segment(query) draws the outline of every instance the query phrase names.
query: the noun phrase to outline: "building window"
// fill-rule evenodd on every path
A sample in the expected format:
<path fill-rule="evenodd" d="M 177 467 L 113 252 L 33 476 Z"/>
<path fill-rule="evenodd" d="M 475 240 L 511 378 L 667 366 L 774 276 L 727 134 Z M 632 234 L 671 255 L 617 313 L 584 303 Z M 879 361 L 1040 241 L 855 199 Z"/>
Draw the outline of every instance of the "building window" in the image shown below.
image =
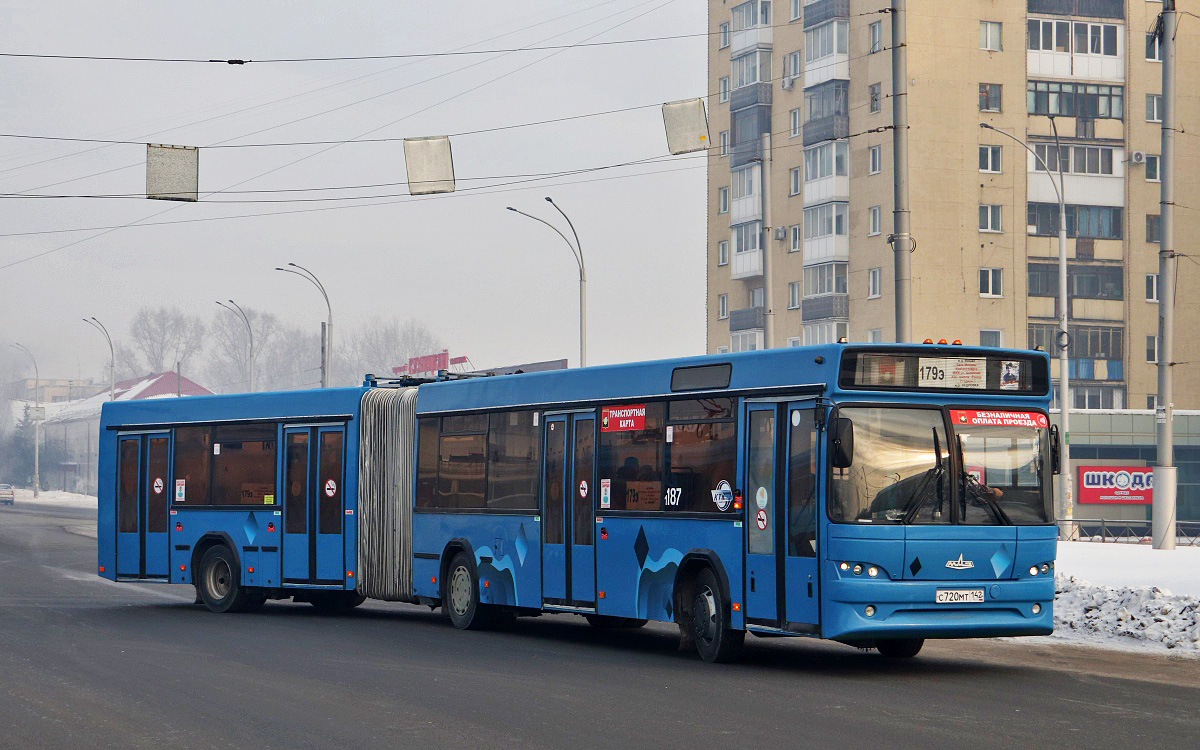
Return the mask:
<path fill-rule="evenodd" d="M 1070 340 L 1068 351 L 1069 358 L 1104 359 L 1120 363 L 1123 351 L 1123 329 L 1114 327 L 1102 326 L 1073 325 L 1069 326 Z M 1055 350 L 1058 333 L 1057 324 L 1032 323 L 1028 325 L 1029 345 L 1031 349 L 1039 347 L 1047 351 Z M 1070 374 L 1081 379 L 1095 379 L 1085 373 Z M 1110 364 L 1109 376 L 1113 374 Z"/>
<path fill-rule="evenodd" d="M 804 120 L 802 107 L 790 111 L 790 137 L 800 137 L 802 134 L 802 128 Z"/>
<path fill-rule="evenodd" d="M 1036 144 L 1034 148 L 1038 159 L 1034 160 L 1033 167 L 1035 171 L 1041 170 L 1043 162 L 1051 172 L 1061 171 L 1068 173 L 1112 176 L 1114 172 L 1115 150 L 1111 147 L 1089 146 L 1063 146 L 1057 149 L 1052 144 Z"/>
<path fill-rule="evenodd" d="M 1078 386 L 1072 388 L 1074 404 L 1074 409 L 1103 409 L 1108 410 L 1124 408 L 1124 391 L 1121 387 L 1107 386 Z"/>
<path fill-rule="evenodd" d="M 743 3 L 731 9 L 731 13 L 734 32 L 741 31 L 752 28 L 758 25 L 759 21 L 759 17 L 758 0 L 752 0 L 749 2 Z"/>
<path fill-rule="evenodd" d="M 764 287 L 755 287 L 750 290 L 750 302 L 749 307 L 754 308 L 759 308 L 764 307 Z"/>
<path fill-rule="evenodd" d="M 1146 408 L 1151 411 L 1156 410 L 1157 404 L 1157 396 L 1154 394 L 1148 394 L 1146 401 L 1147 405 Z"/>
<path fill-rule="evenodd" d="M 1149 122 L 1162 122 L 1162 95 L 1146 94 L 1146 120 Z"/>
<path fill-rule="evenodd" d="M 788 309 L 799 309 L 801 305 L 802 291 L 802 286 L 801 282 L 789 282 L 788 286 L 789 296 Z"/>
<path fill-rule="evenodd" d="M 980 331 L 979 336 L 980 342 L 980 346 L 991 347 L 998 347 L 1002 346 L 1002 331 L 995 329 L 985 329 Z"/>
<path fill-rule="evenodd" d="M 828 262 L 804 268 L 804 297 L 811 297 L 832 294 L 845 294 L 847 290 L 847 262 Z"/>
<path fill-rule="evenodd" d="M 1158 363 L 1158 335 L 1151 335 L 1146 337 L 1146 362 L 1151 363 Z"/>
<path fill-rule="evenodd" d="M 785 81 L 799 77 L 802 73 L 802 67 L 803 53 L 799 50 L 785 55 L 783 59 L 783 69 L 782 76 Z"/>
<path fill-rule="evenodd" d="M 735 353 L 747 351 L 754 351 L 758 349 L 758 344 L 759 332 L 755 331 L 745 331 L 731 334 L 731 351 Z"/>
<path fill-rule="evenodd" d="M 1158 296 L 1158 274 L 1147 274 L 1145 277 L 1146 301 L 1156 303 L 1159 301 Z"/>
<path fill-rule="evenodd" d="M 719 24 L 719 48 L 723 49 L 729 47 L 731 42 L 730 24 L 728 22 Z"/>
<path fill-rule="evenodd" d="M 805 3 L 805 0 L 791 0 L 791 21 L 795 21 L 801 19 L 802 15 L 802 9 Z"/>
<path fill-rule="evenodd" d="M 722 294 L 718 296 L 718 319 L 727 319 L 729 316 L 728 294 Z"/>
<path fill-rule="evenodd" d="M 1031 51 L 1055 52 L 1068 54 L 1114 56 L 1118 56 L 1117 41 L 1119 26 L 1111 24 L 1058 21 L 1038 19 L 1029 19 L 1028 24 L 1028 44 Z M 1079 15 L 1088 15 L 1087 9 L 1080 7 Z"/>
<path fill-rule="evenodd" d="M 846 235 L 846 214 L 848 205 L 844 203 L 828 203 L 804 209 L 803 224 L 805 239 L 811 240 L 834 235 L 842 236 Z"/>
<path fill-rule="evenodd" d="M 868 85 L 868 97 L 869 113 L 878 113 L 881 109 L 881 83 L 877 83 Z"/>
<path fill-rule="evenodd" d="M 1146 215 L 1146 242 L 1151 243 L 1161 243 L 1162 239 L 1161 215 Z"/>
<path fill-rule="evenodd" d="M 798 347 L 803 345 L 803 337 L 790 337 L 786 339 L 786 347 Z"/>
<path fill-rule="evenodd" d="M 729 187 L 718 188 L 717 194 L 718 214 L 725 214 L 729 212 Z"/>
<path fill-rule="evenodd" d="M 769 82 L 771 78 L 771 55 L 769 51 L 757 50 L 748 54 L 737 57 L 732 62 L 732 70 L 733 88 L 740 88 L 761 82 Z"/>
<path fill-rule="evenodd" d="M 805 61 L 810 63 L 835 54 L 846 54 L 848 50 L 848 21 L 832 21 L 815 27 L 805 32 L 805 44 L 804 57 Z"/>
<path fill-rule="evenodd" d="M 729 240 L 722 240 L 718 242 L 718 265 L 721 266 L 728 265 L 729 261 Z"/>
<path fill-rule="evenodd" d="M 1027 114 L 1073 116 L 1097 119 L 1123 119 L 1123 86 L 1065 83 L 1041 81 L 1028 81 L 1027 86 Z"/>
<path fill-rule="evenodd" d="M 729 77 L 721 77 L 719 80 L 719 102 L 722 103 L 728 102 L 730 97 L 730 81 Z"/>
<path fill-rule="evenodd" d="M 1069 205 L 1065 205 L 1068 237 L 1089 237 L 1095 239 L 1108 239 L 1119 240 L 1123 238 L 1123 211 L 1121 207 Z M 1040 236 L 1053 237 L 1058 235 L 1059 209 L 1058 204 L 1029 202 L 1028 207 L 1028 215 L 1027 222 L 1030 236 Z"/>
<path fill-rule="evenodd" d="M 1002 151 L 1000 146 L 986 145 L 979 146 L 979 172 L 998 173 L 1002 172 L 1001 163 L 1001 155 Z"/>
<path fill-rule="evenodd" d="M 848 338 L 848 323 L 832 321 L 812 324 L 805 324 L 803 329 L 805 345 L 809 346 L 836 343 L 843 339 Z"/>
<path fill-rule="evenodd" d="M 868 209 L 868 236 L 875 236 L 881 233 L 881 206 L 873 206 Z"/>
<path fill-rule="evenodd" d="M 980 49 L 991 51 L 998 51 L 1002 50 L 1002 23 L 998 22 L 984 21 L 980 21 Z"/>
<path fill-rule="evenodd" d="M 979 293 L 981 297 L 1003 297 L 1003 269 L 999 268 L 979 269 Z"/>
<path fill-rule="evenodd" d="M 806 90 L 804 95 L 806 122 L 811 122 L 828 117 L 847 116 L 849 109 L 847 103 L 848 88 L 849 82 L 842 80 L 832 80 Z"/>
<path fill-rule="evenodd" d="M 728 354 L 730 351 L 730 346 L 718 346 L 716 350 L 716 354 Z"/>
<path fill-rule="evenodd" d="M 868 269 L 868 299 L 881 298 L 881 273 L 882 269 L 879 267 Z"/>
<path fill-rule="evenodd" d="M 804 156 L 804 181 L 810 181 L 835 176 L 847 176 L 848 149 L 849 145 L 847 141 L 837 141 L 824 143 L 805 149 Z"/>
<path fill-rule="evenodd" d="M 1162 62 L 1161 41 L 1159 37 L 1156 33 L 1146 33 L 1146 50 L 1145 59 L 1148 61 L 1153 61 Z"/>
<path fill-rule="evenodd" d="M 873 329 L 869 329 L 867 333 L 867 343 L 883 343 L 882 328 L 875 328 Z"/>
<path fill-rule="evenodd" d="M 882 38 L 882 21 L 871 22 L 868 27 L 869 39 L 869 54 L 875 54 L 882 51 L 883 47 Z"/>
<path fill-rule="evenodd" d="M 979 83 L 979 110 L 987 112 L 1001 112 L 1001 96 L 1002 88 L 1001 84 L 985 83 Z"/>
<path fill-rule="evenodd" d="M 756 191 L 756 186 L 758 171 L 755 166 L 750 166 L 732 171 L 733 193 L 733 198 L 738 199 L 753 196 Z"/>
<path fill-rule="evenodd" d="M 719 143 L 720 147 L 719 154 L 722 157 L 728 156 L 729 152 L 730 138 L 730 134 L 728 130 L 719 132 Z"/>
<path fill-rule="evenodd" d="M 1145 177 L 1146 181 L 1157 182 L 1161 181 L 1159 169 L 1160 159 L 1159 155 L 1146 155 L 1145 160 Z"/>
<path fill-rule="evenodd" d="M 1072 263 L 1068 267 L 1067 290 L 1068 297 L 1074 299 L 1101 299 L 1122 300 L 1124 296 L 1124 279 L 1123 270 L 1120 266 L 1102 265 L 1081 265 Z M 1027 268 L 1028 277 L 1028 295 L 1032 297 L 1057 297 L 1059 280 L 1058 265 L 1046 263 L 1030 263 Z"/>
<path fill-rule="evenodd" d="M 982 232 L 1001 232 L 1002 228 L 1001 219 L 1002 205 L 979 205 L 979 230 Z"/>
<path fill-rule="evenodd" d="M 755 221 L 735 226 L 731 229 L 733 241 L 734 253 L 738 254 L 761 249 L 761 221 Z"/>
<path fill-rule="evenodd" d="M 881 149 L 881 145 L 868 147 L 868 162 L 869 160 L 868 171 L 868 175 L 880 174 L 882 164 Z"/>

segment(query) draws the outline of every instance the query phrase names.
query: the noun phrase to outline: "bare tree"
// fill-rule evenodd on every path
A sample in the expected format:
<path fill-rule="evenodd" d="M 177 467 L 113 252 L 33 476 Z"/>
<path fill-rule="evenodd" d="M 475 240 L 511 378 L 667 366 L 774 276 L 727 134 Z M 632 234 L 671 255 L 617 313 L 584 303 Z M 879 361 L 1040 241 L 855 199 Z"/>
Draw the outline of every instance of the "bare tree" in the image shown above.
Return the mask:
<path fill-rule="evenodd" d="M 158 372 L 149 370 L 143 365 L 136 351 L 129 345 L 121 341 L 115 341 L 114 345 L 115 365 L 115 377 L 118 382 Z M 106 362 L 105 370 L 109 369 Z"/>
<path fill-rule="evenodd" d="M 423 322 L 413 319 L 402 321 L 395 318 L 385 319 L 375 317 L 359 329 L 342 338 L 335 349 L 334 384 L 357 385 L 361 383 L 364 374 L 368 372 L 390 377 L 393 367 L 406 364 L 410 357 L 439 353 L 443 348 L 441 341 Z"/>
<path fill-rule="evenodd" d="M 200 351 L 204 341 L 205 325 L 198 316 L 188 315 L 178 308 L 164 306 L 155 308 L 144 307 L 138 310 L 131 323 L 130 332 L 134 347 L 140 352 L 149 371 L 155 373 L 174 369 L 177 363 L 186 366 L 194 355 Z"/>
<path fill-rule="evenodd" d="M 216 392 L 243 392 L 249 390 L 250 356 L 249 338 L 246 325 L 240 317 L 223 310 L 217 310 L 209 327 L 210 349 L 205 373 L 208 380 L 206 387 Z M 276 344 L 277 340 L 288 333 L 277 316 L 248 308 L 244 308 L 253 332 L 254 353 L 255 390 L 271 389 L 271 385 L 264 379 L 271 368 L 269 364 L 264 368 L 265 357 Z"/>

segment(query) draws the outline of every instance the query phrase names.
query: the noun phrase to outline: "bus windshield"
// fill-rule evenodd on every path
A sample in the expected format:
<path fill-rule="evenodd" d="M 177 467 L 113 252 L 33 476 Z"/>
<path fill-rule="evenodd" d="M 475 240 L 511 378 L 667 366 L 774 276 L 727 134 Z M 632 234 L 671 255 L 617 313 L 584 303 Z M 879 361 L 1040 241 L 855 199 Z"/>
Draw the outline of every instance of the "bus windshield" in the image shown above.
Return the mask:
<path fill-rule="evenodd" d="M 829 481 L 829 516 L 836 523 L 1030 525 L 1050 523 L 1047 421 L 1043 414 L 1024 412 L 950 410 L 954 431 L 947 437 L 943 410 L 924 408 L 845 407 L 837 412 L 854 424 L 854 449 L 851 467 L 833 470 Z M 951 465 L 959 467 L 957 478 L 951 478 Z"/>

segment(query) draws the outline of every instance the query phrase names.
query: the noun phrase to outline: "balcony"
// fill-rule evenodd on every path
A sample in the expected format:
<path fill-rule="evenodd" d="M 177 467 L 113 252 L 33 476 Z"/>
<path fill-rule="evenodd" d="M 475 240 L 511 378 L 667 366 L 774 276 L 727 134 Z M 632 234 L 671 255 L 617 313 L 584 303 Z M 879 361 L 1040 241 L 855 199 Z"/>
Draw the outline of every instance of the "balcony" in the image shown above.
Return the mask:
<path fill-rule="evenodd" d="M 760 25 L 746 29 L 732 32 L 731 39 L 730 57 L 736 57 L 752 49 L 761 47 L 770 48 L 773 42 L 773 27 Z"/>
<path fill-rule="evenodd" d="M 1123 206 L 1125 202 L 1125 180 L 1124 149 L 1115 149 L 1113 157 L 1113 175 L 1064 174 L 1064 192 L 1068 203 L 1074 204 L 1108 206 Z M 1028 200 L 1033 202 L 1058 204 L 1058 197 L 1050 177 L 1042 170 L 1031 170 L 1027 179 L 1027 188 Z"/>
<path fill-rule="evenodd" d="M 849 134 L 848 115 L 844 114 L 833 115 L 808 121 L 803 125 L 803 144 L 807 146 L 827 141 L 848 138 Z"/>
<path fill-rule="evenodd" d="M 803 186 L 803 197 L 804 205 L 808 206 L 831 201 L 849 201 L 849 176 L 832 176 L 805 182 Z"/>
<path fill-rule="evenodd" d="M 838 19 L 846 19 L 850 18 L 849 0 L 818 0 L 804 6 L 803 13 L 803 24 L 805 31 L 829 20 Z"/>
<path fill-rule="evenodd" d="M 805 65 L 804 74 L 804 83 L 805 89 L 825 82 L 829 80 L 850 80 L 849 55 L 835 53 L 815 60 Z"/>
<path fill-rule="evenodd" d="M 834 261 L 849 261 L 849 240 L 848 235 L 842 235 L 829 235 L 817 238 L 804 240 L 803 251 L 803 258 L 805 266 L 819 263 Z"/>
<path fill-rule="evenodd" d="M 731 112 L 757 105 L 771 106 L 773 90 L 771 82 L 767 81 L 748 85 L 733 89 L 729 103 Z"/>
<path fill-rule="evenodd" d="M 1124 0 L 1027 0 L 1028 14 L 1044 14 L 1119 19 L 1124 19 Z"/>
<path fill-rule="evenodd" d="M 802 320 L 806 322 L 836 318 L 845 319 L 849 318 L 849 309 L 848 294 L 828 294 L 802 299 Z"/>
<path fill-rule="evenodd" d="M 763 307 L 754 307 L 744 309 L 731 311 L 729 318 L 729 329 L 731 333 L 743 331 L 763 329 L 765 324 L 765 316 Z"/>
<path fill-rule="evenodd" d="M 762 276 L 763 272 L 762 250 L 751 250 L 743 252 L 734 253 L 730 268 L 730 279 L 735 280 L 742 280 Z"/>

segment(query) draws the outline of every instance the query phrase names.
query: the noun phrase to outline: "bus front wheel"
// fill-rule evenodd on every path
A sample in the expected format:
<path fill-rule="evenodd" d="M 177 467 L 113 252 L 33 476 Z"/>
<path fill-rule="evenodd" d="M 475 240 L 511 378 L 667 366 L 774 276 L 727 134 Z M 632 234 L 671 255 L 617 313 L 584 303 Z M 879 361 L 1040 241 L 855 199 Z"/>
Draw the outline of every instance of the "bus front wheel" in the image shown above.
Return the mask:
<path fill-rule="evenodd" d="M 703 568 L 696 577 L 691 614 L 692 633 L 697 651 L 704 660 L 711 663 L 731 662 L 736 657 L 744 641 L 745 632 L 729 628 L 729 604 L 725 601 L 715 575 L 709 568 Z"/>
<path fill-rule="evenodd" d="M 880 639 L 874 643 L 881 656 L 892 658 L 910 658 L 915 656 L 922 648 L 925 639 L 915 638 L 901 638 L 897 639 Z"/>
<path fill-rule="evenodd" d="M 458 629 L 480 629 L 489 624 L 485 605 L 481 604 L 479 597 L 479 584 L 475 568 L 471 560 L 465 552 L 459 552 L 452 560 L 444 578 L 443 606 L 451 623 Z"/>
<path fill-rule="evenodd" d="M 244 611 L 250 602 L 250 596 L 240 582 L 239 567 L 231 551 L 223 545 L 217 545 L 208 549 L 203 555 L 199 569 L 198 591 L 203 602 L 211 611 L 219 613 Z"/>

